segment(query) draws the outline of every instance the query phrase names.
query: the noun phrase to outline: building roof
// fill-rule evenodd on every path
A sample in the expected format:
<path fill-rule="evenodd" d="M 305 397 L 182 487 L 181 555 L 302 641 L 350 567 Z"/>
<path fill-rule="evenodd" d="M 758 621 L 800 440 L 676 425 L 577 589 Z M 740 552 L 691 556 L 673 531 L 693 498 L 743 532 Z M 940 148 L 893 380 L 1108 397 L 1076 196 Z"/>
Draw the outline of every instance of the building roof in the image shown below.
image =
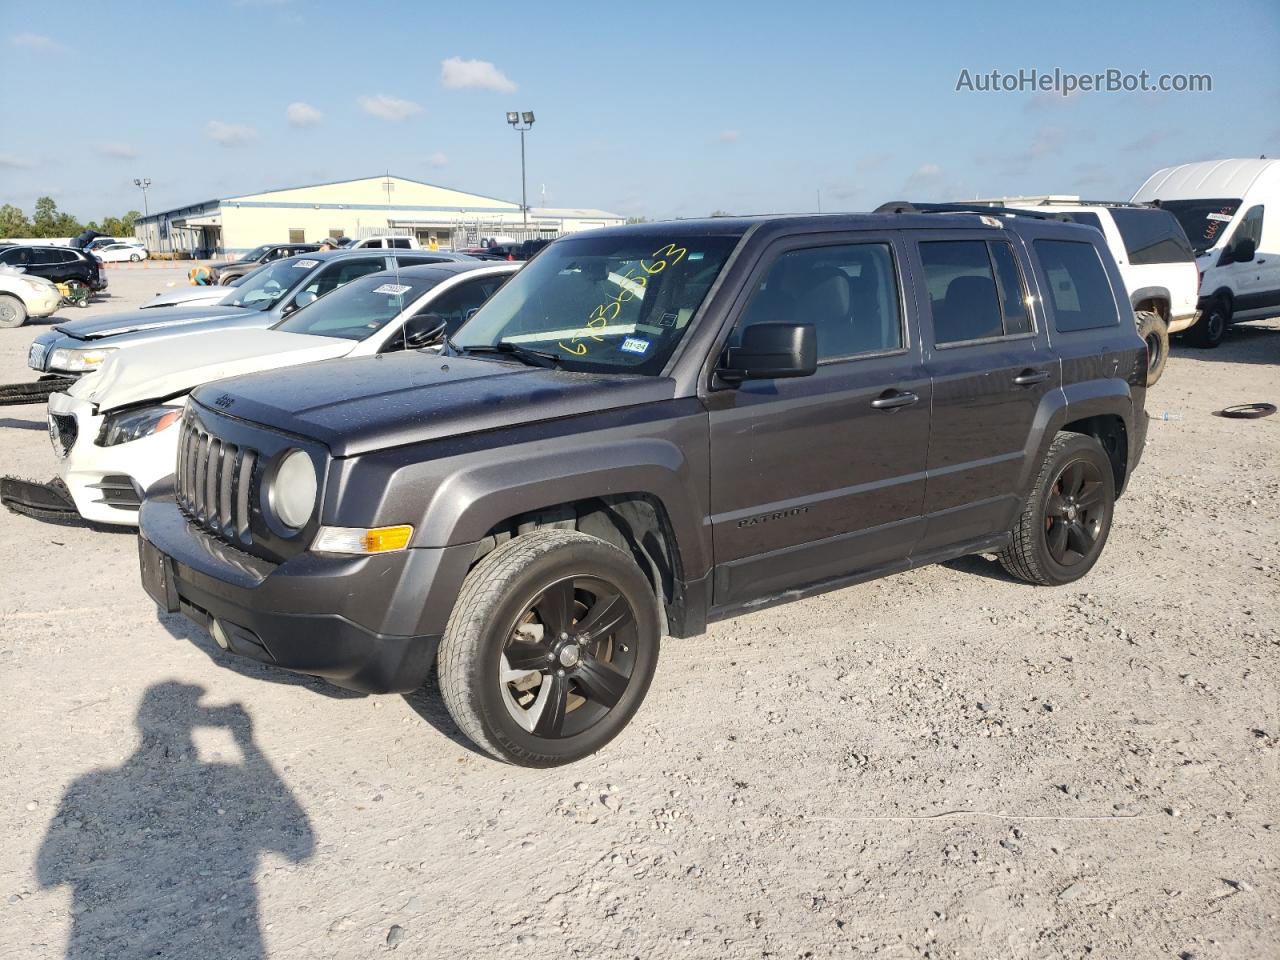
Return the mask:
<path fill-rule="evenodd" d="M 181 213 L 199 212 L 224 205 L 239 206 L 304 206 L 369 208 L 399 210 L 430 210 L 469 214 L 520 213 L 520 203 L 467 192 L 454 188 L 390 174 L 380 174 L 375 176 L 269 189 L 253 193 L 236 195 L 184 205 L 139 218 L 136 222 L 147 222 Z M 555 208 L 530 208 L 530 215 L 552 218 L 624 219 L 618 215 L 595 209 Z M 388 199 L 382 195 L 388 180 L 393 188 L 402 187 L 420 194 L 416 200 L 432 200 L 430 203 L 397 202 L 395 198 Z M 345 200 L 344 189 L 350 192 L 350 200 Z M 307 196 L 317 192 L 328 197 Z M 434 192 L 434 197 L 421 195 Z"/>

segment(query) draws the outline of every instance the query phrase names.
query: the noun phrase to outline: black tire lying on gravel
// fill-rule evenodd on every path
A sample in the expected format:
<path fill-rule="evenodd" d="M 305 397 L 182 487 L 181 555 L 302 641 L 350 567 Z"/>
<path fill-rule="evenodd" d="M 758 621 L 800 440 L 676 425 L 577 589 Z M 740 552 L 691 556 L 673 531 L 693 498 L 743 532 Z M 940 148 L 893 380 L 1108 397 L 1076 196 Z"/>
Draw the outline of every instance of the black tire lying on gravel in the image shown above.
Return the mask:
<path fill-rule="evenodd" d="M 64 391 L 76 382 L 76 378 L 54 377 L 31 382 L 0 386 L 0 405 L 21 405 L 47 402 L 52 393 Z"/>
<path fill-rule="evenodd" d="M 997 555 L 1006 572 L 1027 582 L 1039 585 L 1060 585 L 1076 581 L 1088 573 L 1100 555 L 1109 534 L 1115 501 L 1115 481 L 1111 463 L 1101 444 L 1092 436 L 1061 431 L 1054 437 L 1036 481 L 1013 530 L 1011 544 Z"/>
<path fill-rule="evenodd" d="M 1165 369 L 1169 351 L 1169 335 L 1167 322 L 1155 312 L 1141 311 L 1136 314 L 1139 334 L 1146 343 L 1148 351 L 1148 365 L 1146 385 L 1150 387 L 1157 383 Z"/>
<path fill-rule="evenodd" d="M 546 767 L 572 762 L 601 748 L 624 728 L 641 704 L 655 672 L 659 650 L 659 612 L 652 586 L 631 556 L 605 541 L 573 530 L 540 530 L 514 538 L 484 557 L 465 579 L 438 650 L 437 671 L 444 704 L 464 734 L 481 749 L 499 759 L 526 766 Z"/>

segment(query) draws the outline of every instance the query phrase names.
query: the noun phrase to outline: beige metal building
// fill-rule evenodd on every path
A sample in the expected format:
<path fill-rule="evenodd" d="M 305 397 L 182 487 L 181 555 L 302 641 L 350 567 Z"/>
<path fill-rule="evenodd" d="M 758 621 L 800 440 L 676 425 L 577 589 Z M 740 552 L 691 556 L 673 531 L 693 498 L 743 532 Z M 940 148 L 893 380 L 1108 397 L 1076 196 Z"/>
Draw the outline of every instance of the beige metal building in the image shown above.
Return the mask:
<path fill-rule="evenodd" d="M 526 215 L 520 204 L 390 175 L 277 190 L 202 202 L 145 216 L 136 221 L 136 234 L 152 251 L 184 253 L 199 257 L 236 256 L 264 243 L 317 242 L 327 237 L 362 237 L 391 233 L 416 236 L 423 245 L 451 249 L 475 245 L 481 238 L 499 236 L 517 241 L 624 223 L 624 218 L 602 210 L 530 207 Z"/>

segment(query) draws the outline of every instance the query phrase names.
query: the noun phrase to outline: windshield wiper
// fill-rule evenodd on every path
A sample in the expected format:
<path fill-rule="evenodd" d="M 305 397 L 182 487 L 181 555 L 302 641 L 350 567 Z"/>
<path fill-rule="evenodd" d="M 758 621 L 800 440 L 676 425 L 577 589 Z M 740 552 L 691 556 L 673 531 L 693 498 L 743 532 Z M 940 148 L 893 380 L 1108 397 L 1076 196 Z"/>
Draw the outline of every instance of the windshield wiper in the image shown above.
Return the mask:
<path fill-rule="evenodd" d="M 454 350 L 464 355 L 475 354 L 497 354 L 511 356 L 529 365 L 548 368 L 558 368 L 562 363 L 562 359 L 556 354 L 524 347 L 509 341 L 502 341 L 493 345 L 458 346 L 449 341 L 449 346 Z"/>

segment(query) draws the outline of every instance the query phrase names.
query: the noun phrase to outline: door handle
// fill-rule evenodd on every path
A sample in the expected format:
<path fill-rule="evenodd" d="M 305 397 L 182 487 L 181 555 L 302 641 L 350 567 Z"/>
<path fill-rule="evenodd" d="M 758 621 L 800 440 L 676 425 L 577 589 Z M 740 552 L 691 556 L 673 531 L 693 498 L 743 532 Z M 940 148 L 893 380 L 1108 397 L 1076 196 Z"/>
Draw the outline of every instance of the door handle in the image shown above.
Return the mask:
<path fill-rule="evenodd" d="M 919 399 L 918 395 L 912 392 L 899 392 L 895 390 L 885 392 L 871 403 L 872 407 L 879 410 L 890 410 L 910 405 L 916 403 Z"/>
<path fill-rule="evenodd" d="M 1013 383 L 1020 386 L 1027 386 L 1037 384 L 1046 381 L 1050 376 L 1049 370 L 1041 370 L 1027 369 L 1014 378 Z"/>

